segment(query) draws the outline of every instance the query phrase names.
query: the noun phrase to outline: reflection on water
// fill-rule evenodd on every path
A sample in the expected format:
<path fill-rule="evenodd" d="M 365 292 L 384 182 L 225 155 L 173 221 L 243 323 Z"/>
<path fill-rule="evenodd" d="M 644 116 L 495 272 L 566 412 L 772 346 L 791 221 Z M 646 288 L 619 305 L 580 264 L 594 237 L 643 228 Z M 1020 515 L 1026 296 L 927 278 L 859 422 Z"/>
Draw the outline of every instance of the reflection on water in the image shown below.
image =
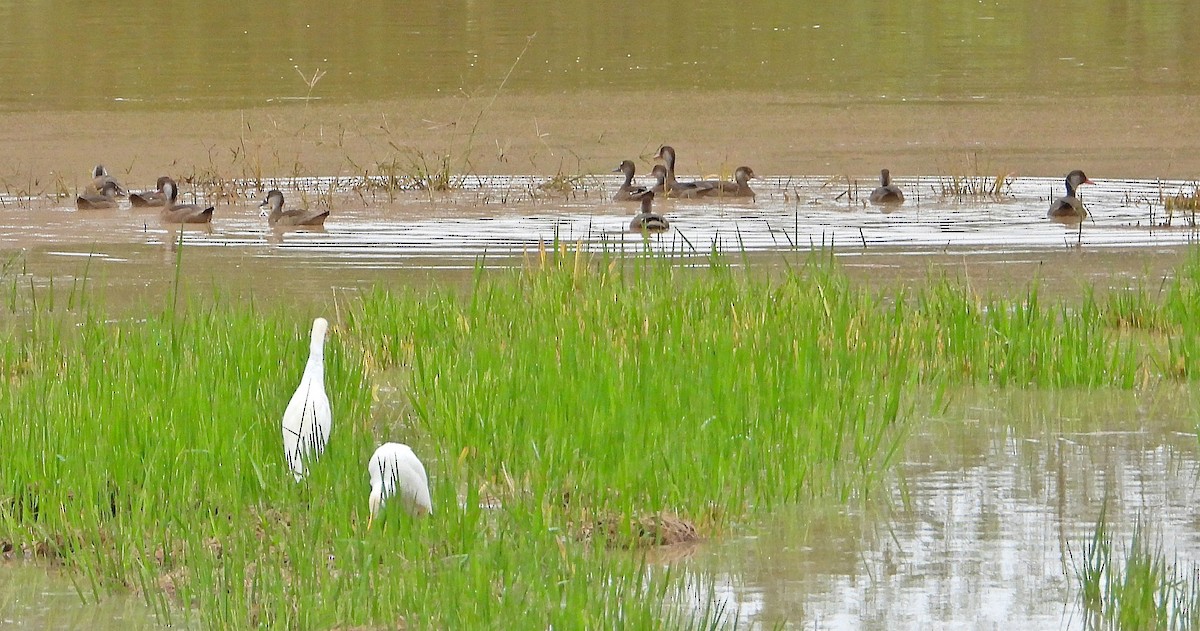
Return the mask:
<path fill-rule="evenodd" d="M 696 572 L 718 576 L 711 588 L 696 589 L 698 598 L 718 598 L 748 621 L 765 626 L 785 621 L 789 626 L 823 629 L 1083 629 L 1085 623 L 1077 607 L 1074 574 L 1083 545 L 1091 536 L 1102 506 L 1107 500 L 1109 521 L 1119 545 L 1126 545 L 1138 519 L 1161 541 L 1167 558 L 1187 565 L 1200 554 L 1200 533 L 1193 508 L 1199 500 L 1195 426 L 1196 400 L 1187 392 L 1140 395 L 1124 392 L 1013 392 L 965 397 L 954 409 L 920 423 L 898 472 L 898 480 L 883 503 L 892 507 L 871 512 L 785 513 L 763 524 L 759 535 L 713 546 L 691 566 Z"/>
<path fill-rule="evenodd" d="M 20 563 L 0 563 L 0 627 L 11 629 L 45 630 L 52 629 L 137 630 L 167 628 L 158 624 L 152 611 L 136 597 L 108 597 L 98 603 L 85 603 L 69 579 L 37 566 L 27 566 Z"/>
<path fill-rule="evenodd" d="M 507 75 L 506 90 L 557 91 L 585 88 L 629 90 L 732 89 L 795 90 L 876 98 L 973 98 L 985 95 L 1195 94 L 1200 87 L 1200 44 L 1191 32 L 1200 12 L 1193 0 L 1109 1 L 1086 5 L 1028 0 L 964 2 L 919 0 L 778 2 L 755 0 L 734 5 L 708 1 L 689 4 L 686 12 L 665 1 L 626 7 L 603 3 L 565 3 L 542 0 L 520 3 L 464 1 L 417 3 L 365 0 L 354 3 L 233 3 L 217 0 L 187 3 L 134 0 L 97 9 L 89 3 L 0 2 L 0 23 L 6 24 L 6 36 L 0 39 L 0 109 L 217 106 L 241 107 L 310 96 L 307 80 L 319 68 L 326 73 L 310 95 L 340 101 L 493 90 Z"/>

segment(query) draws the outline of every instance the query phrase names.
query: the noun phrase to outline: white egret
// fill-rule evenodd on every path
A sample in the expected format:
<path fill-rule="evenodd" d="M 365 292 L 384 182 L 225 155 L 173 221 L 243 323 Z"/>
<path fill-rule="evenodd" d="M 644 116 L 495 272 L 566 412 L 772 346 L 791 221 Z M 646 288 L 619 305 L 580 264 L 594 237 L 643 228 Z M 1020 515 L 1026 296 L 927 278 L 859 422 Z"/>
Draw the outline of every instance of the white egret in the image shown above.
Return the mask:
<path fill-rule="evenodd" d="M 301 480 L 306 474 L 306 464 L 317 459 L 324 450 L 330 433 L 332 417 L 330 403 L 324 388 L 323 348 L 328 322 L 323 318 L 315 318 L 312 328 L 309 357 L 300 384 L 289 402 L 282 419 L 282 431 L 285 457 L 297 480 Z"/>
<path fill-rule="evenodd" d="M 424 466 L 409 446 L 402 444 L 389 442 L 380 446 L 370 459 L 368 465 L 371 489 L 369 500 L 370 515 L 368 525 L 369 529 L 387 499 L 398 492 L 405 511 L 410 515 L 415 517 L 431 514 L 432 510 L 427 477 Z"/>

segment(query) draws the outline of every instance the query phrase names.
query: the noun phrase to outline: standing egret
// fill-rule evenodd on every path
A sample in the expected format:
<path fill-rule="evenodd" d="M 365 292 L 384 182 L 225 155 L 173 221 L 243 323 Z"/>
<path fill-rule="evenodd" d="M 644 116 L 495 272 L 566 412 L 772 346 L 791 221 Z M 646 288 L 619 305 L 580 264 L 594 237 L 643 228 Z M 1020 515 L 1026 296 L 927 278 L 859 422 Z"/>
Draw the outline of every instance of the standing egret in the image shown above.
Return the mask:
<path fill-rule="evenodd" d="M 410 515 L 415 517 L 431 514 L 432 510 L 427 477 L 424 466 L 408 445 L 388 442 L 382 445 L 375 451 L 368 464 L 371 489 L 369 500 L 370 515 L 368 525 L 369 529 L 385 501 L 398 491 L 405 511 Z"/>
<path fill-rule="evenodd" d="M 282 429 L 285 457 L 297 480 L 301 480 L 306 474 L 306 463 L 315 460 L 324 450 L 330 433 L 332 417 L 330 403 L 324 388 L 323 348 L 328 322 L 323 318 L 315 318 L 312 328 L 309 357 L 300 384 L 289 402 L 282 419 Z"/>

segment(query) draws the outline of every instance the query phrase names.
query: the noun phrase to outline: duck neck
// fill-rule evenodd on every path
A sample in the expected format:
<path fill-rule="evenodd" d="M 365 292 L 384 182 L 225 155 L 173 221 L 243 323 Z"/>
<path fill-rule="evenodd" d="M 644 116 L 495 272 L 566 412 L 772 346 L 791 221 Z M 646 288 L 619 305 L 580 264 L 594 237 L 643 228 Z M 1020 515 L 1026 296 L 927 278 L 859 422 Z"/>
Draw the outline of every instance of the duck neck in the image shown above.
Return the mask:
<path fill-rule="evenodd" d="M 634 170 L 624 170 L 625 179 L 622 188 L 627 189 L 631 188 L 633 183 L 634 174 Z"/>

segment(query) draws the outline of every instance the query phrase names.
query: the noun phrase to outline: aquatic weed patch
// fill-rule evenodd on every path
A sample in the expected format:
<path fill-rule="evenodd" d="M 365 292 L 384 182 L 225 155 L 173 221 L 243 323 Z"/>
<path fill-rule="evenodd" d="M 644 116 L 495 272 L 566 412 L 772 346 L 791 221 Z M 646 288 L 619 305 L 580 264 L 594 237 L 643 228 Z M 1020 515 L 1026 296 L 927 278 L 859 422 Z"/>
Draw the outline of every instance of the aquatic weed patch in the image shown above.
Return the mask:
<path fill-rule="evenodd" d="M 1150 543 L 1146 527 L 1138 524 L 1126 545 L 1118 545 L 1102 512 L 1091 539 L 1083 544 L 1081 558 L 1076 561 L 1074 569 L 1079 599 L 1088 629 L 1122 630 L 1159 629 L 1183 630 L 1200 628 L 1200 566 L 1168 558 L 1160 546 Z"/>

